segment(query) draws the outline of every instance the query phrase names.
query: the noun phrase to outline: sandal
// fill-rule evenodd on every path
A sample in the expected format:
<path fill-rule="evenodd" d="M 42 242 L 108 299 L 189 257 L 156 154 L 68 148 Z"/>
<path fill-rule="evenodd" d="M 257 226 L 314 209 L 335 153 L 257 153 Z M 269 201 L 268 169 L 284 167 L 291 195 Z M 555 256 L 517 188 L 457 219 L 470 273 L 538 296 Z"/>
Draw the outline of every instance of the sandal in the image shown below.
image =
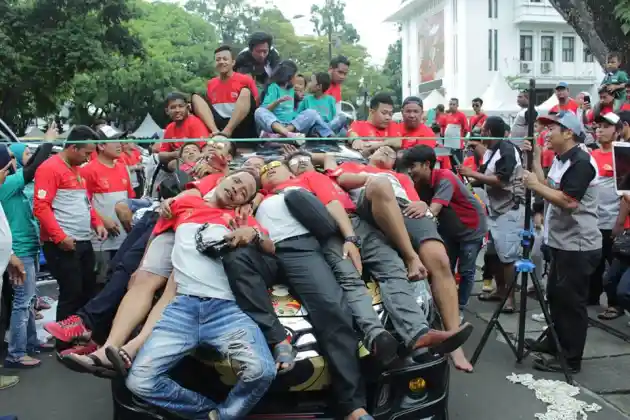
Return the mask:
<path fill-rule="evenodd" d="M 19 377 L 15 376 L 6 376 L 0 375 L 0 390 L 2 390 L 10 388 L 18 384 L 19 380 Z"/>
<path fill-rule="evenodd" d="M 618 309 L 614 307 L 609 307 L 603 312 L 597 315 L 598 318 L 602 320 L 613 320 L 623 316 L 623 312 Z"/>
<path fill-rule="evenodd" d="M 133 360 L 126 350 L 121 348 L 117 348 L 112 346 L 108 346 L 105 350 L 106 357 L 112 364 L 114 369 L 117 373 L 123 377 L 126 377 L 131 366 L 133 362 Z"/>
<path fill-rule="evenodd" d="M 104 365 L 102 361 L 98 357 L 93 354 L 86 355 L 92 362 L 92 364 L 88 363 L 79 357 L 81 355 L 70 354 L 61 358 L 61 362 L 67 367 L 72 370 L 79 373 L 89 373 L 101 378 L 115 378 L 117 374 L 116 370 L 110 367 Z"/>
<path fill-rule="evenodd" d="M 490 302 L 499 302 L 504 298 L 495 292 L 482 292 L 478 297 L 479 301 Z"/>
<path fill-rule="evenodd" d="M 2 367 L 9 369 L 29 369 L 41 366 L 41 360 L 29 356 L 25 356 L 15 360 L 5 360 Z"/>
<path fill-rule="evenodd" d="M 289 372 L 294 368 L 296 363 L 295 359 L 297 352 L 291 344 L 286 342 L 283 342 L 276 345 L 273 350 L 273 355 L 276 363 L 289 365 L 286 368 L 277 370 L 280 376 Z"/>

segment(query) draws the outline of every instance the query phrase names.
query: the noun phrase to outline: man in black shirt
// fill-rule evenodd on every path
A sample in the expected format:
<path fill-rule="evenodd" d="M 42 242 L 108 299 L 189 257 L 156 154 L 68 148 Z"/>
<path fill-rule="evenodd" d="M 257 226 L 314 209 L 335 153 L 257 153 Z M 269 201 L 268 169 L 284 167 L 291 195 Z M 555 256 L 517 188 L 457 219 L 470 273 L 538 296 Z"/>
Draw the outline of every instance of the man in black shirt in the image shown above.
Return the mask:
<path fill-rule="evenodd" d="M 262 32 L 255 32 L 249 39 L 247 48 L 240 52 L 236 58 L 234 69 L 237 73 L 250 74 L 260 88 L 265 85 L 269 77 L 280 61 L 280 56 L 277 50 L 272 46 L 274 38 L 270 35 Z"/>

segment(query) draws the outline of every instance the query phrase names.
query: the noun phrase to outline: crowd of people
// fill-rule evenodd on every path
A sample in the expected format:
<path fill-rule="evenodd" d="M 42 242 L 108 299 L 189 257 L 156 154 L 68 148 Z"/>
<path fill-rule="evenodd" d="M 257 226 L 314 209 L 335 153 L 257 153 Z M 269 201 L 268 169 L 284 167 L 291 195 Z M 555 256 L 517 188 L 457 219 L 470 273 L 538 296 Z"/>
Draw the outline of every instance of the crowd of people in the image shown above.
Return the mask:
<path fill-rule="evenodd" d="M 473 328 L 461 315 L 471 296 L 480 252 L 487 241 L 482 301 L 502 301 L 515 277 L 514 263 L 522 257 L 520 233 L 524 226 L 526 189 L 535 192 L 534 227 L 543 231 L 549 264 L 546 299 L 571 371 L 580 371 L 588 320 L 586 309 L 606 291 L 609 307 L 601 316 L 611 320 L 630 308 L 630 265 L 614 251 L 613 241 L 630 227 L 630 197 L 618 197 L 613 181 L 611 142 L 630 138 L 630 112 L 615 98 L 624 82 L 609 75 L 592 110 L 586 94 L 572 100 L 566 83 L 556 86 L 559 106 L 536 120 L 536 138 L 528 140 L 522 130 L 533 116 L 525 112 L 530 92 L 520 92 L 517 101 L 524 109 L 510 128 L 501 117 L 485 115 L 481 97 L 471 101 L 475 114 L 470 120 L 460 110 L 457 98 L 425 114 L 420 97 L 408 97 L 402 103 L 402 123 L 393 122 L 394 101 L 386 92 L 372 96 L 367 121 L 354 121 L 338 110 L 342 86 L 351 64 L 344 56 L 331 60 L 328 70 L 304 76 L 292 60 L 282 60 L 269 35 L 253 34 L 247 49 L 236 55 L 227 45 L 215 49 L 217 76 L 208 82 L 206 94 L 170 93 L 164 108 L 172 121 L 151 151 L 160 163 L 152 172 L 143 167 L 140 150 L 105 123 L 72 128 L 60 153 L 52 154 L 52 142 L 41 144 L 33 154 L 21 145 L 0 146 L 0 204 L 0 255 L 13 291 L 8 353 L 4 364 L 14 368 L 39 367 L 38 352 L 55 350 L 64 366 L 104 378 L 125 377 L 128 389 L 140 399 L 185 418 L 242 419 L 262 398 L 276 376 L 288 373 L 296 365 L 294 344 L 277 317 L 267 291 L 271 285 L 284 281 L 308 312 L 323 355 L 328 360 L 338 416 L 352 420 L 370 420 L 357 352 L 359 339 L 384 368 L 399 359 L 401 343 L 407 354 L 421 348 L 449 356 L 458 371 L 474 371 L 461 348 Z M 185 388 L 170 378 L 169 370 L 201 344 L 210 346 L 239 366 L 238 381 L 225 401 L 214 401 Z M 56 320 L 44 327 L 55 339 L 54 346 L 38 341 L 35 329 L 36 278 L 40 251 L 59 286 Z M 304 137 L 340 137 L 362 158 L 339 163 L 331 153 L 309 152 L 299 146 Z M 435 330 L 416 301 L 414 282 L 428 280 L 445 328 Z M 364 270 L 377 282 L 394 331 L 387 331 L 375 311 L 363 277 Z M 462 138 L 462 146 L 448 157 L 435 152 L 443 137 L 454 131 Z M 534 359 L 535 368 L 552 372 L 562 370 L 557 357 Z M 533 350 L 557 356 L 559 352 L 548 341 L 527 343 Z M 0 377 L 0 389 L 17 384 L 17 377 Z M 503 313 L 517 312 L 513 296 L 508 296 Z M 532 172 L 524 168 L 523 153 L 532 151 Z M 234 163 L 244 153 L 263 149 L 264 153 Z M 295 140 L 279 144 L 278 137 Z"/>

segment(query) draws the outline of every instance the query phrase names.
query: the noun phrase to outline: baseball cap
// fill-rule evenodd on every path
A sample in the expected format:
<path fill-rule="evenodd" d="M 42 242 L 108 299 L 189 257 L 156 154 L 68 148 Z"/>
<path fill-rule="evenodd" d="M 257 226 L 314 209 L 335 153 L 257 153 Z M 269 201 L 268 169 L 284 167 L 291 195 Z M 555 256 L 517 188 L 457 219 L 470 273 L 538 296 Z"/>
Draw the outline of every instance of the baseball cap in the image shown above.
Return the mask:
<path fill-rule="evenodd" d="M 556 123 L 565 128 L 572 131 L 575 135 L 582 136 L 583 134 L 582 124 L 581 123 L 576 115 L 569 111 L 561 111 L 556 114 L 550 114 L 546 116 L 541 116 L 537 120 L 544 124 Z"/>
<path fill-rule="evenodd" d="M 117 130 L 113 127 L 109 125 L 103 125 L 98 128 L 97 132 L 100 136 L 102 140 L 112 140 L 120 138 L 124 135 L 124 132 L 121 132 Z"/>
<path fill-rule="evenodd" d="M 566 89 L 568 88 L 568 84 L 565 82 L 560 82 L 556 85 L 555 89 Z"/>
<path fill-rule="evenodd" d="M 612 112 L 608 112 L 608 113 L 601 115 L 597 116 L 594 121 L 597 123 L 600 123 L 605 122 L 612 125 L 616 126 L 620 129 L 623 124 L 623 123 L 620 117 L 616 114 Z"/>

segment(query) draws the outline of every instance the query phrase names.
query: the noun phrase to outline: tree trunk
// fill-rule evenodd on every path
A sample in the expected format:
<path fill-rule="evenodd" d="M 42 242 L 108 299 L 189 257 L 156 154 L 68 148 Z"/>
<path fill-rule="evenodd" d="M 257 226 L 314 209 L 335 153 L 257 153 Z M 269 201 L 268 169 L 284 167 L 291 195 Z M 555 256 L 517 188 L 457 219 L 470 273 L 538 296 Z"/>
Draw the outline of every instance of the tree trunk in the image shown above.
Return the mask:
<path fill-rule="evenodd" d="M 550 2 L 581 38 L 599 63 L 605 68 L 606 62 L 606 55 L 611 51 L 618 51 L 622 56 L 622 69 L 630 71 L 630 38 L 621 31 L 621 24 L 615 17 L 613 11 L 618 1 L 614 0 L 550 0 Z"/>

